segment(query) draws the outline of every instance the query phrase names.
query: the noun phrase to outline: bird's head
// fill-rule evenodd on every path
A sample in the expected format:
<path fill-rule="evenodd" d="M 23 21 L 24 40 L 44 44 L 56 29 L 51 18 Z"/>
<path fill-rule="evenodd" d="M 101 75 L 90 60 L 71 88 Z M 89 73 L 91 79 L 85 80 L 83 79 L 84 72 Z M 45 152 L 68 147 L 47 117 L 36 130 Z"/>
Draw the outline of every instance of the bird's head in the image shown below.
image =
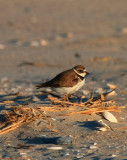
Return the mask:
<path fill-rule="evenodd" d="M 73 69 L 76 73 L 82 77 L 84 77 L 89 74 L 86 70 L 84 66 L 80 65 L 76 65 L 78 66 L 73 67 Z"/>

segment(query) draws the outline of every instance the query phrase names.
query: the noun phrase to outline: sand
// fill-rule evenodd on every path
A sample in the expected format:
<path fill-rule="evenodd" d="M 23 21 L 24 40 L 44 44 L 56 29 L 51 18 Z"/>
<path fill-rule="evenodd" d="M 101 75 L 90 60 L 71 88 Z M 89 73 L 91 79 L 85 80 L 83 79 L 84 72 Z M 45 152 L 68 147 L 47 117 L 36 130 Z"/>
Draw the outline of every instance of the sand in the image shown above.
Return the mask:
<path fill-rule="evenodd" d="M 89 97 L 91 91 L 107 90 L 107 83 L 117 85 L 116 93 L 118 94 L 110 99 L 116 100 L 117 104 L 126 106 L 127 102 L 127 22 L 126 18 L 127 12 L 126 8 L 127 4 L 126 0 L 113 0 L 109 1 L 103 0 L 90 1 L 86 0 L 66 0 L 62 1 L 56 0 L 36 0 L 29 1 L 7 0 L 5 1 L 1 1 L 0 10 L 1 8 L 0 21 L 0 30 L 1 34 L 0 39 L 0 96 L 0 101 L 2 101 L 3 95 L 7 95 L 18 91 L 23 96 L 39 94 L 35 87 L 39 82 L 49 80 L 57 74 L 78 64 L 84 65 L 91 75 L 86 78 L 86 83 L 84 86 L 76 95 L 82 95 L 85 90 L 85 97 Z M 60 116 L 56 113 L 49 113 L 49 117 L 53 119 L 54 128 L 59 131 L 56 133 L 52 133 L 45 127 L 49 124 L 47 122 L 39 119 L 33 122 L 27 123 L 13 131 L 0 136 L 1 137 L 0 144 L 0 159 L 30 159 L 39 160 L 44 159 L 48 160 L 52 159 L 58 160 L 63 159 L 67 160 L 88 159 L 98 160 L 101 159 L 105 160 L 110 159 L 127 159 L 127 134 L 126 129 L 109 129 L 104 132 L 95 130 L 89 126 L 89 119 L 92 119 L 93 121 L 101 119 L 114 128 L 125 126 L 127 121 L 126 110 L 125 108 L 121 113 L 113 113 L 116 117 L 118 121 L 118 125 L 107 121 L 98 115 L 86 115 Z M 73 143 L 68 145 L 60 145 L 43 143 L 42 138 L 44 135 L 51 137 L 59 137 L 64 136 L 72 138 Z M 41 107 L 50 105 L 50 101 L 46 98 L 27 105 L 29 107 L 41 106 Z M 1 113 L 12 105 L 0 105 Z M 61 150 L 46 149 L 53 146 L 59 146 L 64 148 Z M 16 148 L 19 144 L 31 146 L 26 149 L 20 148 Z"/>

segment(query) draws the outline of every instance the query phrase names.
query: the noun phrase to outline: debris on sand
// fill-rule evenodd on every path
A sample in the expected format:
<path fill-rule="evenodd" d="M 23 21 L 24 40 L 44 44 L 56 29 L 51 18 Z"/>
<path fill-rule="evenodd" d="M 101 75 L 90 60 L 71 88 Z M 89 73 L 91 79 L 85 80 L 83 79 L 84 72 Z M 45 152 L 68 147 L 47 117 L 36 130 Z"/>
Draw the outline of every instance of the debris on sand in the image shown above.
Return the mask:
<path fill-rule="evenodd" d="M 31 41 L 30 44 L 30 46 L 34 47 L 38 47 L 39 46 L 39 42 L 37 41 Z"/>
<path fill-rule="evenodd" d="M 40 41 L 41 46 L 46 46 L 50 43 L 46 40 L 43 39 L 41 40 Z"/>
<path fill-rule="evenodd" d="M 12 107 L 11 110 L 7 111 L 6 110 L 5 118 L 5 122 L 2 123 L 1 121 L 0 128 L 0 135 L 11 131 L 17 128 L 23 124 L 29 122 L 34 121 L 38 118 L 42 118 L 45 119 L 47 118 L 45 114 L 44 116 L 44 113 L 39 113 L 41 112 L 36 109 L 30 108 L 26 108 L 22 106 L 18 107 Z"/>
<path fill-rule="evenodd" d="M 116 89 L 117 87 L 117 86 L 113 84 L 107 83 L 107 86 L 111 89 Z"/>
<path fill-rule="evenodd" d="M 111 122 L 118 123 L 117 119 L 116 118 L 112 113 L 108 112 L 102 112 L 102 116 L 106 119 Z"/>
<path fill-rule="evenodd" d="M 104 120 L 98 120 L 100 121 L 96 121 L 98 122 L 98 126 L 95 128 L 99 131 L 104 131 L 102 132 L 108 131 L 106 130 L 110 128 L 107 124 L 102 121 Z"/>
<path fill-rule="evenodd" d="M 95 96 L 93 96 L 88 99 L 85 98 L 85 102 L 82 97 L 79 103 L 61 100 L 57 98 L 52 96 L 48 96 L 48 98 L 51 102 L 51 106 L 36 106 L 36 108 L 25 107 L 25 105 L 27 105 L 38 100 L 38 97 L 33 97 L 28 96 L 28 97 L 17 96 L 17 98 L 16 97 L 12 97 L 12 99 L 6 100 L 3 97 L 3 101 L 1 101 L 1 104 L 8 104 L 12 105 L 14 104 L 16 99 L 23 98 L 25 104 L 21 106 L 22 105 L 19 106 L 11 107 L 10 110 L 7 110 L 5 116 L 5 121 L 0 123 L 0 134 L 3 134 L 13 130 L 25 123 L 33 121 L 40 118 L 47 121 L 50 125 L 45 128 L 47 128 L 54 133 L 59 131 L 53 128 L 53 123 L 49 120 L 47 116 L 49 112 L 58 112 L 59 116 L 70 116 L 78 114 L 89 114 L 89 115 L 93 114 L 97 114 L 101 115 L 106 119 L 111 122 L 113 122 L 117 123 L 117 120 L 114 115 L 109 112 L 121 112 L 121 109 L 126 107 L 124 106 L 120 106 L 116 105 L 115 101 L 107 99 L 108 95 L 112 93 L 114 89 L 113 90 L 109 90 L 102 94 L 99 94 Z M 102 131 L 106 131 L 108 127 L 102 124 L 102 126 L 97 130 Z M 20 101 L 16 101 L 16 102 L 20 102 L 21 103 Z"/>
<path fill-rule="evenodd" d="M 53 104 L 58 105 L 62 105 L 67 106 L 62 109 L 66 110 L 66 109 L 70 110 L 71 112 L 68 113 L 64 115 L 68 116 L 78 114 L 91 114 L 100 113 L 108 111 L 120 112 L 121 110 L 121 108 L 126 108 L 123 106 L 118 106 L 114 103 L 116 102 L 111 100 L 106 100 L 106 98 L 109 94 L 113 92 L 115 90 L 109 90 L 111 91 L 106 92 L 95 97 L 92 97 L 87 100 L 87 101 L 79 103 L 74 103 L 67 101 L 63 101 L 53 97 L 49 97 L 50 100 Z M 77 110 L 77 108 L 73 109 L 72 111 L 71 110 L 70 107 L 73 106 L 79 107 L 81 108 Z M 57 111 L 58 107 L 56 110 Z M 68 107 L 69 106 L 69 109 Z"/>
<path fill-rule="evenodd" d="M 5 45 L 4 44 L 0 44 L 0 50 L 1 50 L 5 49 Z"/>
<path fill-rule="evenodd" d="M 127 34 L 127 27 L 125 27 L 121 30 L 122 34 Z"/>
<path fill-rule="evenodd" d="M 64 148 L 59 146 L 55 146 L 53 147 L 49 147 L 46 149 L 53 150 L 62 150 Z"/>
<path fill-rule="evenodd" d="M 4 78 L 1 78 L 1 83 L 8 83 L 9 81 L 10 80 L 6 77 L 2 77 Z"/>
<path fill-rule="evenodd" d="M 66 144 L 72 144 L 72 139 L 69 137 L 61 137 L 57 139 L 56 144 L 64 145 L 63 144 L 65 145 Z"/>
<path fill-rule="evenodd" d="M 103 62 L 109 61 L 113 58 L 109 57 L 97 57 L 97 56 L 91 59 L 92 62 L 98 61 Z"/>

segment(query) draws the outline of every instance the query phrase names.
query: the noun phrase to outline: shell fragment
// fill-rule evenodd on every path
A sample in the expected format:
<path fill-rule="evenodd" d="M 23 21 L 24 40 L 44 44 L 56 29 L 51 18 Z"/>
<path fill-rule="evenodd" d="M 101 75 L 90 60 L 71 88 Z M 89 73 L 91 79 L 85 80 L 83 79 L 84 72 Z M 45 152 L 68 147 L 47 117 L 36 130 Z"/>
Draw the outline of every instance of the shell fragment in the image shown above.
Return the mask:
<path fill-rule="evenodd" d="M 118 123 L 117 119 L 116 118 L 112 113 L 108 112 L 103 112 L 102 114 L 104 118 L 111 122 Z"/>

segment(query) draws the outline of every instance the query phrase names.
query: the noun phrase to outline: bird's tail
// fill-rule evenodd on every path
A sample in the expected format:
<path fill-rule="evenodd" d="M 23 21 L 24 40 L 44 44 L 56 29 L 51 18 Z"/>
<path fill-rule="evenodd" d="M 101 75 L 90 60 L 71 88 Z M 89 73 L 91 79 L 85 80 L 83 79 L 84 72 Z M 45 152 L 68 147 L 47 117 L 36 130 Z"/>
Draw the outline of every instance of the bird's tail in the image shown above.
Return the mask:
<path fill-rule="evenodd" d="M 40 85 L 36 85 L 36 89 L 38 89 L 42 87 L 42 84 L 38 84 Z"/>

